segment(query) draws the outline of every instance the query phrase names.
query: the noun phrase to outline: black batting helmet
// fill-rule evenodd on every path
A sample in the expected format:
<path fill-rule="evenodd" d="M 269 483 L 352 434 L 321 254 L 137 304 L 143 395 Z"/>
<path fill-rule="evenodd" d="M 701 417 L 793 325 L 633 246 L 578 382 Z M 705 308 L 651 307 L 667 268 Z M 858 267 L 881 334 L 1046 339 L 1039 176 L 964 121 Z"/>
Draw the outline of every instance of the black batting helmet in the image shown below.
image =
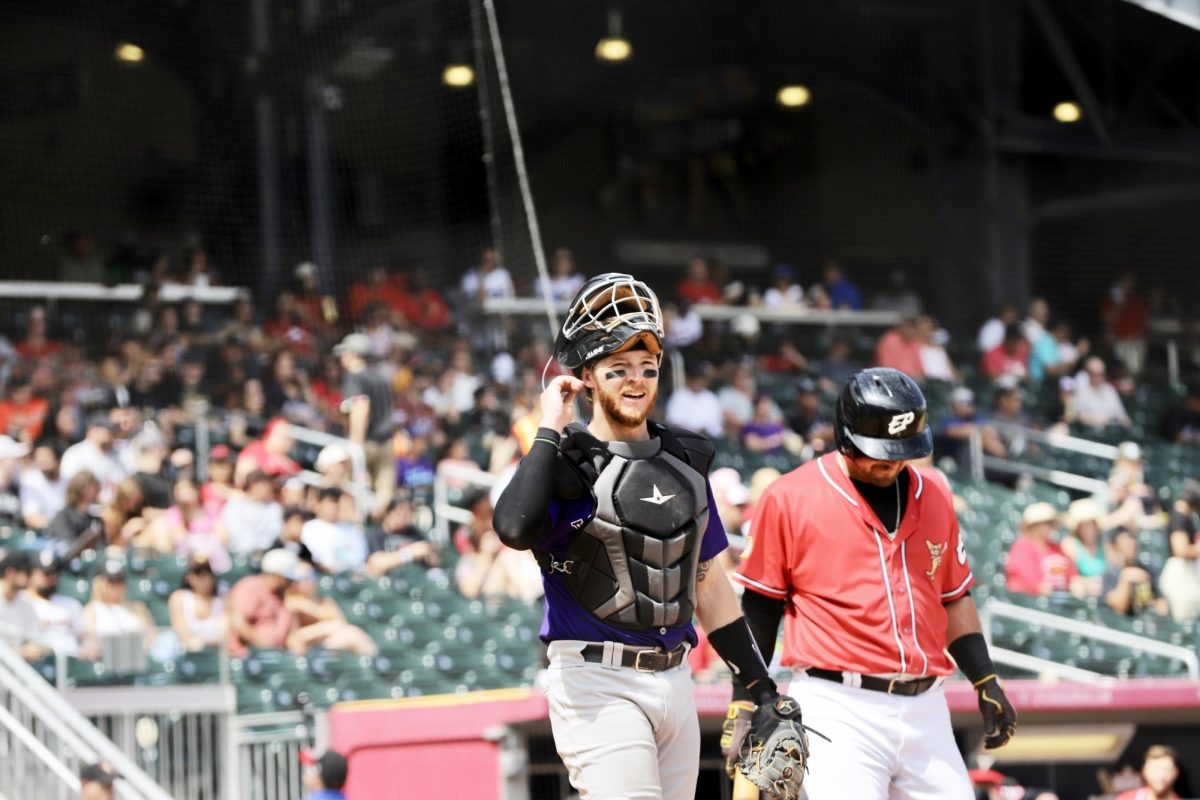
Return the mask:
<path fill-rule="evenodd" d="M 607 355 L 632 349 L 640 342 L 654 355 L 661 353 L 661 340 L 664 336 L 660 306 L 656 295 L 645 283 L 623 273 L 604 273 L 589 280 L 574 297 L 555 341 L 554 356 L 564 367 L 574 370 Z"/>
<path fill-rule="evenodd" d="M 892 461 L 916 459 L 932 453 L 932 436 L 927 427 L 928 417 L 926 401 L 917 383 L 903 372 L 888 368 L 871 368 L 856 373 L 847 381 L 838 398 L 835 423 L 835 438 L 839 450 L 849 454 L 856 450 L 871 458 Z"/>

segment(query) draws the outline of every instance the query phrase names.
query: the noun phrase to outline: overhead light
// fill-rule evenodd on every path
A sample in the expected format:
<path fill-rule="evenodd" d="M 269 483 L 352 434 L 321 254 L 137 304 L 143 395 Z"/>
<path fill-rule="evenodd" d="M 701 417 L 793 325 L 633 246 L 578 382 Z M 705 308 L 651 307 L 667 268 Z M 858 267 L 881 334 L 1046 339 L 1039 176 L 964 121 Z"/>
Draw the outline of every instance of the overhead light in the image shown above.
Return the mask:
<path fill-rule="evenodd" d="M 121 42 L 117 46 L 114 52 L 114 57 L 118 60 L 127 63 L 139 63 L 143 61 L 145 57 L 145 53 L 143 49 L 137 45 L 129 42 Z"/>
<path fill-rule="evenodd" d="M 450 87 L 461 88 L 473 85 L 475 78 L 474 69 L 468 65 L 460 63 L 453 63 L 447 65 L 444 69 L 442 75 L 442 83 Z"/>
<path fill-rule="evenodd" d="M 632 46 L 629 40 L 622 35 L 621 26 L 621 15 L 619 10 L 611 9 L 608 15 L 608 34 L 597 43 L 595 51 L 596 57 L 601 60 L 613 62 L 619 62 L 627 60 L 632 56 Z"/>
<path fill-rule="evenodd" d="M 806 86 L 798 84 L 783 85 L 777 92 L 776 99 L 780 106 L 791 108 L 801 107 L 807 105 L 811 99 L 811 92 Z"/>
<path fill-rule="evenodd" d="M 1072 101 L 1065 101 L 1059 103 L 1054 107 L 1053 112 L 1054 119 L 1061 123 L 1074 123 L 1080 120 L 1082 116 L 1082 111 L 1079 105 Z"/>

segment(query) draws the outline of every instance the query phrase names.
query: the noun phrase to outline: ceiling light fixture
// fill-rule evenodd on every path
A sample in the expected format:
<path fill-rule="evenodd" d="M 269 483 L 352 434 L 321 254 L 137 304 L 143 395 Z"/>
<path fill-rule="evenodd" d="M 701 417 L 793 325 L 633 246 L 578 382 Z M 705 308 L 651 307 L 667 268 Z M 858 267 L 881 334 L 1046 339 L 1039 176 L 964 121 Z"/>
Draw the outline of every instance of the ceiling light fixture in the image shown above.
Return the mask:
<path fill-rule="evenodd" d="M 621 12 L 616 9 L 610 9 L 608 13 L 608 34 L 597 43 L 595 53 L 597 58 L 604 61 L 615 62 L 625 61 L 632 57 L 633 52 L 631 43 L 622 35 L 621 24 Z"/>
<path fill-rule="evenodd" d="M 1056 104 L 1053 110 L 1053 115 L 1054 119 L 1061 123 L 1068 124 L 1078 122 L 1082 117 L 1082 109 L 1078 104 L 1072 101 L 1065 101 Z"/>
<path fill-rule="evenodd" d="M 776 99 L 779 105 L 788 108 L 797 108 L 807 105 L 811 99 L 811 92 L 806 86 L 798 84 L 783 85 L 777 92 Z"/>
<path fill-rule="evenodd" d="M 117 46 L 114 52 L 114 57 L 121 62 L 133 64 L 142 62 L 145 58 L 145 51 L 137 45 L 130 42 L 121 42 Z"/>

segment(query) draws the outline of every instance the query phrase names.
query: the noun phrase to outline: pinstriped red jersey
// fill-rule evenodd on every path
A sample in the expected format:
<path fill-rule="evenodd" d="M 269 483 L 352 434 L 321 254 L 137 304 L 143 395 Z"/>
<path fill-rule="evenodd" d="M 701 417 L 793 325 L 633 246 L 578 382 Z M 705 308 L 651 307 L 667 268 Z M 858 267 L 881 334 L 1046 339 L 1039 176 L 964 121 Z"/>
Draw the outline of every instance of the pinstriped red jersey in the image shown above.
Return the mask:
<path fill-rule="evenodd" d="M 750 590 L 786 601 L 782 663 L 883 676 L 950 675 L 956 667 L 945 652 L 947 616 L 943 605 L 964 596 L 973 582 L 947 482 L 936 470 L 909 466 L 908 500 L 899 530 L 893 538 L 844 472 L 835 453 L 818 458 L 779 478 L 764 492 L 754 510 L 748 549 L 734 578 Z"/>

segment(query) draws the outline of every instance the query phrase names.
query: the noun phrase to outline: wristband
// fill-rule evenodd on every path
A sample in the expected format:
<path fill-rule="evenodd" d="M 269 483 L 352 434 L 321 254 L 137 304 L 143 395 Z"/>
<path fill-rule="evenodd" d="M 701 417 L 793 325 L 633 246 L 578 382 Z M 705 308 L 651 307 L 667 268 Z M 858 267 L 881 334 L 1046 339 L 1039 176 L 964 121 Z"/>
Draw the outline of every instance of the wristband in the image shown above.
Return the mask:
<path fill-rule="evenodd" d="M 995 666 L 988 652 L 987 642 L 981 633 L 969 633 L 958 638 L 949 645 L 947 649 L 957 666 L 973 685 L 980 683 L 995 674 Z"/>
<path fill-rule="evenodd" d="M 758 704 L 762 704 L 778 694 L 776 686 L 769 676 L 766 664 L 752 636 L 744 616 L 729 624 L 708 633 L 708 641 L 729 667 L 735 678 Z"/>

